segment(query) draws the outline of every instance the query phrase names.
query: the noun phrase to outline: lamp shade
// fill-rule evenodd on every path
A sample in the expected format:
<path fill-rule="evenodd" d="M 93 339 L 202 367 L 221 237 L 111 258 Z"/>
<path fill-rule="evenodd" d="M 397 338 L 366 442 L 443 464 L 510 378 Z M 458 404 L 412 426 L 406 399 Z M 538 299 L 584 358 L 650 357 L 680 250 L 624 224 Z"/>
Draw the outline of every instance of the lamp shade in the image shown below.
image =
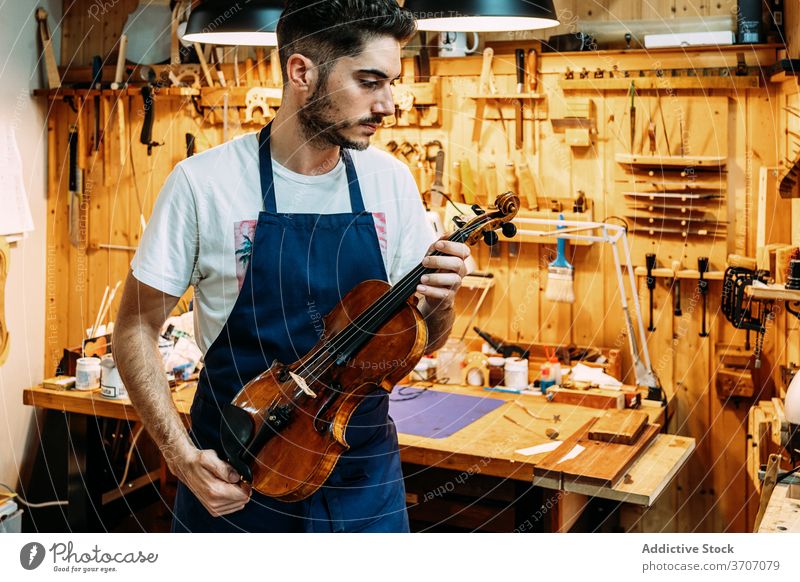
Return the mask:
<path fill-rule="evenodd" d="M 560 25 L 552 0 L 407 0 L 404 6 L 416 17 L 419 30 L 445 32 L 499 32 L 529 30 L 548 28 Z"/>
<path fill-rule="evenodd" d="M 276 28 L 283 9 L 283 2 L 279 0 L 252 0 L 248 2 L 238 3 L 216 0 L 208 0 L 192 10 L 182 40 L 186 42 L 208 43 L 222 45 L 277 46 Z"/>

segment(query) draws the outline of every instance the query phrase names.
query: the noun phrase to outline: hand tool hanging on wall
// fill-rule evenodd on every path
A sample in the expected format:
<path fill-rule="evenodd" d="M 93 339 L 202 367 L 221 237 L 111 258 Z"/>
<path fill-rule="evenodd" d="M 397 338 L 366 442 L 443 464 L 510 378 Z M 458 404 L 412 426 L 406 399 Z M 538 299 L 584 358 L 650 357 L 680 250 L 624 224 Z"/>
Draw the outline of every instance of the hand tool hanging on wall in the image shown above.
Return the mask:
<path fill-rule="evenodd" d="M 751 301 L 745 294 L 746 287 L 750 286 L 755 282 L 767 283 L 769 279 L 769 272 L 765 270 L 758 270 L 755 259 L 730 254 L 728 258 L 728 265 L 725 272 L 720 309 L 731 324 L 738 329 L 743 329 L 748 332 L 755 331 L 757 335 L 756 344 L 753 354 L 755 368 L 760 368 L 761 364 L 760 356 L 762 352 L 767 323 L 772 314 L 769 302 Z"/>
<path fill-rule="evenodd" d="M 68 183 L 69 189 L 68 212 L 68 230 L 70 243 L 75 247 L 79 247 L 82 239 L 81 232 L 81 216 L 83 204 L 83 179 L 82 172 L 78 165 L 79 133 L 78 125 L 72 124 L 69 129 L 68 141 L 69 157 L 69 176 Z"/>
<path fill-rule="evenodd" d="M 443 179 L 445 164 L 445 154 L 443 150 L 439 148 L 435 161 L 435 177 L 430 189 L 430 204 L 432 208 L 437 209 L 442 206 L 443 198 L 443 194 L 445 189 Z"/>
<path fill-rule="evenodd" d="M 654 293 L 656 286 L 656 279 L 653 275 L 653 271 L 656 265 L 656 255 L 653 253 L 648 253 L 646 256 L 647 280 L 646 280 L 649 293 L 649 324 L 648 331 L 653 332 L 657 329 L 653 326 L 654 305 Z"/>
<path fill-rule="evenodd" d="M 147 152 L 148 156 L 152 155 L 152 148 L 165 144 L 153 141 L 152 133 L 155 115 L 155 97 L 153 83 L 155 80 L 155 74 L 152 69 L 148 69 L 148 83 L 142 87 L 142 92 L 144 111 L 144 119 L 140 136 L 140 142 L 147 147 Z"/>
<path fill-rule="evenodd" d="M 120 169 L 124 167 L 127 156 L 127 152 L 126 148 L 127 144 L 125 126 L 125 110 L 127 102 L 127 97 L 122 91 L 117 97 L 116 105 L 117 119 L 117 127 L 119 139 L 119 157 Z M 127 85 L 125 78 L 125 68 L 127 49 L 127 35 L 121 34 L 119 41 L 119 46 L 114 81 L 110 87 L 114 90 L 123 90 Z"/>
<path fill-rule="evenodd" d="M 461 170 L 461 163 L 457 161 L 453 163 L 453 164 L 449 179 L 449 192 L 452 199 L 458 202 L 462 201 L 462 193 Z"/>
<path fill-rule="evenodd" d="M 48 14 L 46 10 L 42 8 L 37 8 L 35 14 L 36 19 L 38 23 L 39 37 L 44 55 L 45 74 L 48 87 L 51 90 L 60 88 L 61 84 L 60 78 L 52 44 L 52 40 L 47 22 Z"/>
<path fill-rule="evenodd" d="M 98 153 L 103 137 L 101 122 L 101 111 L 100 106 L 101 98 L 99 92 L 93 99 L 94 108 L 93 112 L 94 122 L 93 151 Z M 103 61 L 99 55 L 95 55 L 92 60 L 92 89 L 99 91 L 103 90 L 102 89 Z"/>
<path fill-rule="evenodd" d="M 681 282 L 678 277 L 678 273 L 681 269 L 681 265 L 680 261 L 672 261 L 672 268 L 674 275 L 673 283 L 674 287 L 674 315 L 678 317 L 682 316 L 681 299 Z"/>
<path fill-rule="evenodd" d="M 660 118 L 664 135 L 665 143 L 667 151 L 665 156 L 671 156 L 671 150 L 669 141 L 668 132 L 664 117 L 662 104 L 660 94 L 658 87 L 656 87 L 657 104 L 659 111 Z"/>
<path fill-rule="evenodd" d="M 185 133 L 186 151 L 186 158 L 192 157 L 195 153 L 195 136 L 190 133 Z"/>
<path fill-rule="evenodd" d="M 523 124 L 524 116 L 524 100 L 518 99 L 515 105 L 515 143 L 517 151 L 523 149 L 524 143 L 524 128 Z M 525 52 L 522 48 L 515 50 L 516 58 L 517 93 L 522 94 L 525 89 L 525 76 L 526 72 L 525 65 Z"/>
<path fill-rule="evenodd" d="M 475 118 L 474 122 L 472 140 L 477 146 L 480 142 L 483 118 L 486 106 L 486 98 L 490 91 L 490 79 L 494 52 L 492 48 L 486 48 L 483 53 L 483 59 L 478 91 L 478 97 L 476 104 Z"/>
<path fill-rule="evenodd" d="M 709 337 L 706 328 L 707 296 L 709 284 L 704 275 L 709 269 L 709 257 L 698 257 L 698 268 L 699 274 L 698 289 L 702 297 L 702 328 L 700 333 L 700 337 Z"/>
<path fill-rule="evenodd" d="M 466 204 L 474 204 L 476 197 L 476 186 L 471 166 L 469 159 L 463 158 L 461 162 L 461 180 L 463 192 L 463 197 Z"/>
<path fill-rule="evenodd" d="M 209 87 L 214 87 L 215 85 L 209 66 L 204 53 L 203 49 L 199 43 L 195 42 L 193 45 L 197 54 L 200 65 L 206 82 Z M 259 65 L 259 77 L 261 76 L 260 69 Z"/>
<path fill-rule="evenodd" d="M 518 168 L 518 176 L 520 193 L 524 196 L 527 201 L 527 207 L 532 210 L 539 210 L 538 195 L 534 176 L 528 163 L 527 157 L 523 156 Z"/>
<path fill-rule="evenodd" d="M 531 49 L 528 54 L 528 71 L 527 75 L 529 88 L 528 89 L 531 93 L 535 93 L 537 89 L 538 57 L 537 49 Z M 536 100 L 533 100 L 531 106 L 533 122 L 533 134 L 531 142 L 531 153 L 535 155 L 536 151 L 537 121 L 537 114 L 536 110 L 537 104 Z"/>
<path fill-rule="evenodd" d="M 636 115 L 635 98 L 635 82 L 632 80 L 629 93 L 631 102 L 630 107 L 630 142 L 631 154 L 635 154 Z"/>

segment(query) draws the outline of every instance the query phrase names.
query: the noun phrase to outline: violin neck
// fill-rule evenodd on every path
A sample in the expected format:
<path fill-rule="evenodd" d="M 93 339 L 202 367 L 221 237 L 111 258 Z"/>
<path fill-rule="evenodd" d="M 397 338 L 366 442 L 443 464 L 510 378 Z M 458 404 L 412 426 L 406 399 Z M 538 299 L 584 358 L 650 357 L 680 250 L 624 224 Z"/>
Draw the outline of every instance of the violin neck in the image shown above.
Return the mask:
<path fill-rule="evenodd" d="M 391 319 L 415 292 L 421 277 L 437 270 L 424 266 L 421 261 L 417 266 L 408 273 L 385 293 L 333 339 L 335 344 L 341 335 L 341 345 L 335 346 L 336 364 L 342 365 L 348 361 L 358 349 L 376 333 L 387 321 Z M 469 235 L 460 229 L 449 236 L 448 241 L 463 242 Z M 426 256 L 442 256 L 442 252 L 434 250 Z"/>

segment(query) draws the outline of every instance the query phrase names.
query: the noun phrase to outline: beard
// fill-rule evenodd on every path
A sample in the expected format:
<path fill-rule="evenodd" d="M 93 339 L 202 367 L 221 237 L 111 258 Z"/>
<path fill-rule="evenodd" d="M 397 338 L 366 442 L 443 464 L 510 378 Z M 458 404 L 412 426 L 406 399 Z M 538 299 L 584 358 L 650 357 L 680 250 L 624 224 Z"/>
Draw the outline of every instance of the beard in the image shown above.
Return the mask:
<path fill-rule="evenodd" d="M 360 151 L 366 150 L 370 146 L 368 137 L 364 142 L 354 141 L 346 136 L 344 132 L 349 129 L 365 124 L 379 125 L 382 121 L 382 116 L 372 116 L 353 121 L 340 118 L 340 112 L 327 90 L 327 81 L 322 79 L 304 107 L 300 109 L 297 115 L 304 137 L 309 144 L 320 149 L 324 149 L 332 146 Z"/>

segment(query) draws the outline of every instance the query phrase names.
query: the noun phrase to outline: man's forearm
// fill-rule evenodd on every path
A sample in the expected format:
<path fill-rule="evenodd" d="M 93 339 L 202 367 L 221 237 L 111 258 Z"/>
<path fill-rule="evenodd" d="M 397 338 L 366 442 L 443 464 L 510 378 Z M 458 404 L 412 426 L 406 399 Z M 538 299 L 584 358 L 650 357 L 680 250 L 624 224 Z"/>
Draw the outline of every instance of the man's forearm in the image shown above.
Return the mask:
<path fill-rule="evenodd" d="M 174 404 L 159 351 L 152 330 L 134 325 L 114 332 L 115 358 L 122 379 L 131 400 L 149 433 L 160 450 L 170 468 L 172 461 L 191 452 L 194 446 Z"/>
<path fill-rule="evenodd" d="M 420 310 L 424 317 L 428 328 L 428 342 L 425 353 L 430 353 L 439 349 L 445 344 L 452 329 L 455 318 L 455 313 L 452 306 L 446 308 L 439 306 L 435 308 L 431 308 L 423 298 L 420 306 Z"/>

